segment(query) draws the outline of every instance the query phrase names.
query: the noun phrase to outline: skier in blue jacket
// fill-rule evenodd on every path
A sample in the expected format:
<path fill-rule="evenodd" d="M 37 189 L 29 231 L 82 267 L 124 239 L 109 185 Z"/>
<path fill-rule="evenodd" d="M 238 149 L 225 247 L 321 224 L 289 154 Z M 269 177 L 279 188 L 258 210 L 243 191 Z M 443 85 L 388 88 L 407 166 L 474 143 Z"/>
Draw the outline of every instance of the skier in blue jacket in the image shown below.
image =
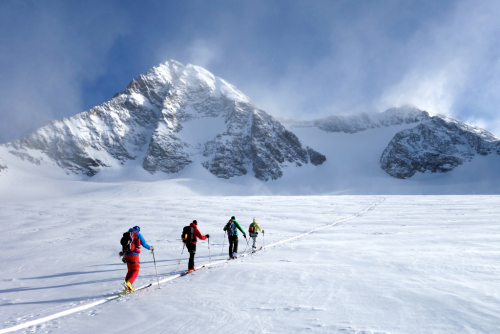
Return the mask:
<path fill-rule="evenodd" d="M 141 246 L 143 246 L 149 250 L 154 250 L 153 246 L 148 245 L 144 238 L 140 233 L 140 226 L 136 226 L 128 230 L 131 232 L 135 232 L 135 238 L 133 242 L 135 243 L 135 247 L 133 251 L 125 253 L 124 260 L 127 264 L 128 271 L 126 277 L 124 281 L 125 288 L 130 291 L 134 291 L 134 288 L 132 286 L 139 273 L 140 266 L 139 255 Z"/>

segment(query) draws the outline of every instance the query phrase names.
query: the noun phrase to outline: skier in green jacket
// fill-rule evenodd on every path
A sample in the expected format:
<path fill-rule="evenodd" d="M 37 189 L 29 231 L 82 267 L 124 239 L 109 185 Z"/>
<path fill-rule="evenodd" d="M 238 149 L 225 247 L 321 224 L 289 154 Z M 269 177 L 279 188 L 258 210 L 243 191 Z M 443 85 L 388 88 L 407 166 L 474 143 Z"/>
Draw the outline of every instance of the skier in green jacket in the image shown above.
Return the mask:
<path fill-rule="evenodd" d="M 258 235 L 258 231 L 260 231 L 263 233 L 264 233 L 264 229 L 263 231 L 260 226 L 254 218 L 252 223 L 250 224 L 249 229 L 249 235 L 253 240 L 252 250 L 255 251 L 256 249 L 256 245 L 255 247 L 256 241 L 256 239 Z"/>
<path fill-rule="evenodd" d="M 223 230 L 227 232 L 229 244 L 229 255 L 231 259 L 237 259 L 238 244 L 238 240 L 237 229 L 239 229 L 242 233 L 246 240 L 246 235 L 244 231 L 236 220 L 234 216 L 232 216 L 230 220 L 228 222 L 223 229 Z"/>

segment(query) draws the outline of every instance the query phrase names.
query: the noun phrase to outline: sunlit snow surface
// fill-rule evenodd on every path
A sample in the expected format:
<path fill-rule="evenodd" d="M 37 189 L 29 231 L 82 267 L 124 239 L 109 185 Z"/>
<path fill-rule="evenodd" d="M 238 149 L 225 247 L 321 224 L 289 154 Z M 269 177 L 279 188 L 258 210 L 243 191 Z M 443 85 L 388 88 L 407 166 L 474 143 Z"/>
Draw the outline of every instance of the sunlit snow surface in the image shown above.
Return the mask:
<path fill-rule="evenodd" d="M 128 192 L 109 189 L 58 198 L 9 201 L 5 193 L 0 204 L 0 223 L 2 227 L 3 247 L 0 257 L 0 330 L 116 294 L 127 271 L 117 255 L 121 234 L 131 226 L 139 225 L 147 242 L 154 246 L 160 280 L 175 273 L 182 247 L 180 235 L 183 226 L 197 218 L 202 234 L 211 234 L 210 251 L 212 261 L 227 258 L 227 239 L 221 256 L 224 223 L 233 214 L 246 230 L 254 216 L 266 232 L 266 245 L 279 241 L 357 214 L 380 200 L 385 201 L 359 217 L 241 259 L 207 268 L 157 287 L 18 332 L 56 333 L 336 333 L 500 333 L 500 196 L 321 196 L 299 197 L 162 197 L 132 188 Z M 152 254 L 143 250 L 141 273 L 135 285 L 156 282 Z M 199 241 L 196 265 L 210 262 L 207 241 Z M 187 268 L 187 254 L 184 250 L 179 271 Z M 246 247 L 240 235 L 240 253 Z M 260 234 L 258 241 L 260 247 L 263 240 Z"/>

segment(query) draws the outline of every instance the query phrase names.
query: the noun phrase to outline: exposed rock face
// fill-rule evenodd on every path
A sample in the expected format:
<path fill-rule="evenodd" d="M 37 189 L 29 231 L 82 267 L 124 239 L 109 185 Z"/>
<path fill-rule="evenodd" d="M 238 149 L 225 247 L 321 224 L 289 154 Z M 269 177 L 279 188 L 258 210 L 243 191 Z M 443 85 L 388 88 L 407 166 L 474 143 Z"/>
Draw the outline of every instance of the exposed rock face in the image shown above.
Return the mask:
<path fill-rule="evenodd" d="M 279 179 L 283 174 L 283 169 L 288 163 L 300 166 L 309 162 L 307 150 L 303 148 L 297 137 L 291 132 L 285 129 L 279 122 L 263 111 L 254 108 L 250 105 L 240 104 L 231 116 L 233 125 L 226 133 L 219 135 L 213 140 L 206 144 L 204 155 L 210 159 L 202 164 L 213 174 L 221 178 L 228 178 L 247 174 L 249 166 L 257 179 L 265 181 Z"/>
<path fill-rule="evenodd" d="M 159 172 L 170 174 L 177 173 L 194 161 L 194 156 L 201 154 L 207 159 L 201 164 L 213 174 L 221 178 L 245 175 L 250 169 L 260 181 L 274 180 L 282 176 L 284 167 L 288 164 L 303 165 L 311 161 L 315 165 L 322 163 L 321 154 L 304 149 L 295 135 L 286 129 L 276 120 L 264 112 L 255 108 L 249 99 L 232 85 L 199 67 L 191 65 L 184 66 L 176 61 L 169 61 L 132 80 L 125 90 L 117 94 L 109 101 L 70 118 L 52 122 L 20 140 L 5 144 L 11 153 L 23 160 L 37 164 L 46 163 L 45 159 L 32 156 L 30 150 L 39 151 L 69 173 L 80 173 L 91 177 L 104 168 L 125 164 L 136 159 L 142 159 L 141 164 L 144 169 L 153 174 Z M 215 119 L 223 119 L 225 126 L 218 134 L 205 142 L 202 148 L 192 146 L 183 135 L 183 126 L 194 120 Z"/>
<path fill-rule="evenodd" d="M 0 159 L 0 173 L 4 170 L 6 170 L 8 168 L 6 164 L 1 160 L 3 159 Z"/>
<path fill-rule="evenodd" d="M 316 166 L 321 164 L 326 161 L 326 157 L 320 153 L 309 147 L 307 147 L 307 151 L 309 155 L 311 163 Z"/>
<path fill-rule="evenodd" d="M 500 154 L 500 140 L 489 132 L 443 116 L 436 116 L 412 129 L 408 129 L 397 133 L 383 153 L 380 160 L 382 168 L 391 176 L 402 179 L 411 177 L 417 172 L 445 173 L 466 162 L 471 161 L 476 154 L 487 155 L 494 153 Z"/>
<path fill-rule="evenodd" d="M 419 123 L 430 119 L 429 114 L 425 111 L 420 110 L 410 105 L 407 105 L 402 107 L 389 109 L 384 112 L 372 115 L 364 113 L 360 115 L 342 116 L 332 116 L 312 121 L 305 121 L 299 122 L 291 120 L 285 121 L 291 123 L 292 127 L 309 127 L 313 126 L 327 132 L 334 132 L 355 133 L 375 128 L 387 127 L 397 125 Z"/>

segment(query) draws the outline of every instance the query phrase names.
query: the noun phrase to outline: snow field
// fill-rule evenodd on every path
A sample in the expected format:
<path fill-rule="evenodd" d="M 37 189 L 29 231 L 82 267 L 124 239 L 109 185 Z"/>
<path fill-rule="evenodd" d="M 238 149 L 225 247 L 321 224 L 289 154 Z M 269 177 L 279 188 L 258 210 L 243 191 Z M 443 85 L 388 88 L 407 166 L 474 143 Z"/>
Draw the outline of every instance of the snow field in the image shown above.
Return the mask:
<path fill-rule="evenodd" d="M 385 196 L 385 201 L 361 216 L 238 260 L 201 269 L 192 274 L 141 292 L 19 332 L 81 333 L 86 332 L 121 333 L 143 332 L 204 333 L 262 333 L 319 332 L 348 333 L 499 333 L 500 273 L 499 200 L 497 196 Z M 232 214 L 246 230 L 254 216 L 266 232 L 266 244 L 280 241 L 359 213 L 380 200 L 382 196 L 250 197 L 192 197 L 179 199 L 151 197 L 115 196 L 95 192 L 66 198 L 24 202 L 18 201 L 0 205 L 0 220 L 8 243 L 0 256 L 2 284 L 0 295 L 1 329 L 105 298 L 117 292 L 126 270 L 116 254 L 121 233 L 131 226 L 139 225 L 146 240 L 154 246 L 159 275 L 164 278 L 174 274 L 182 247 L 180 236 L 181 228 L 193 219 L 198 220 L 201 233 L 210 233 L 212 261 L 227 258 L 227 239 L 221 257 L 222 227 Z M 156 282 L 152 256 L 145 250 L 141 256 L 141 272 L 135 286 Z M 199 241 L 196 266 L 208 262 L 207 241 Z M 187 254 L 185 250 L 180 269 L 187 269 Z M 240 253 L 245 240 L 240 235 Z"/>

